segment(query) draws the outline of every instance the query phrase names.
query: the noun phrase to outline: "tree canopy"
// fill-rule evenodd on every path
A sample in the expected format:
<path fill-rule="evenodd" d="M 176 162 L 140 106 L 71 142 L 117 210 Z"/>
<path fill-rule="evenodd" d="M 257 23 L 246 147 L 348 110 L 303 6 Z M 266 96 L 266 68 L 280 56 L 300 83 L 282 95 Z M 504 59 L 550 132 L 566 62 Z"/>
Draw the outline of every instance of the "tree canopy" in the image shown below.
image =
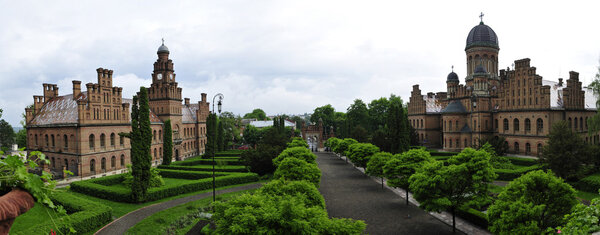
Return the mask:
<path fill-rule="evenodd" d="M 258 108 L 256 109 L 255 109 L 250 113 L 246 113 L 243 117 L 243 118 L 248 119 L 255 119 L 263 121 L 261 120 L 266 120 L 268 119 L 265 112 L 262 109 Z"/>
<path fill-rule="evenodd" d="M 372 144 L 368 143 L 354 143 L 348 147 L 348 156 L 353 163 L 358 167 L 366 168 L 367 164 L 372 156 L 380 151 L 380 149 L 376 146 Z"/>
<path fill-rule="evenodd" d="M 321 172 L 316 164 L 307 163 L 306 161 L 293 157 L 287 157 L 281 161 L 276 170 L 274 174 L 274 179 L 281 179 L 293 181 L 296 180 L 305 180 L 312 183 L 317 187 L 319 187 L 320 180 L 321 176 Z"/>
<path fill-rule="evenodd" d="M 315 159 L 316 161 L 316 155 L 311 152 L 310 150 L 305 147 L 289 147 L 284 150 L 274 159 L 273 160 L 274 165 L 277 166 L 285 159 L 290 157 L 294 157 L 307 162 L 307 163 L 316 164 Z"/>
<path fill-rule="evenodd" d="M 540 159 L 544 163 L 546 167 L 551 169 L 558 176 L 567 179 L 576 176 L 587 155 L 586 146 L 579 134 L 572 131 L 569 127 L 566 121 L 558 121 L 552 125 L 552 128 L 548 136 L 549 138 L 546 144 L 544 145 Z"/>
<path fill-rule="evenodd" d="M 434 161 L 429 152 L 422 149 L 412 149 L 401 154 L 397 154 L 393 156 L 393 158 L 388 161 L 383 168 L 383 172 L 384 176 L 388 179 L 387 184 L 391 187 L 400 187 L 406 189 L 406 201 L 408 206 L 408 191 L 410 183 L 409 178 L 419 169 L 426 163 Z"/>

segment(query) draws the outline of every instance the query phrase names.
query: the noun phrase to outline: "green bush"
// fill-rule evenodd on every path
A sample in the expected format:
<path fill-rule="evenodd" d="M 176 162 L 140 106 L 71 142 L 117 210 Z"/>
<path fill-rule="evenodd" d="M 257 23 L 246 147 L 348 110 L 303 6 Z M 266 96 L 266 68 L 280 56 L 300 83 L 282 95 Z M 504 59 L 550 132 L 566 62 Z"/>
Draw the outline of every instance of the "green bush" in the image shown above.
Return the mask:
<path fill-rule="evenodd" d="M 439 156 L 443 156 L 448 157 L 453 156 L 459 154 L 458 152 L 442 152 L 434 151 L 430 151 L 430 155 L 433 157 Z"/>
<path fill-rule="evenodd" d="M 174 162 L 173 161 L 172 165 L 186 166 L 203 165 L 212 165 L 212 158 L 207 158 L 209 159 L 197 159 Z M 226 165 L 243 165 L 245 164 L 238 159 L 240 158 L 222 157 L 217 157 L 216 156 L 215 161 L 216 162 L 218 166 L 219 164 Z"/>
<path fill-rule="evenodd" d="M 273 180 L 259 189 L 258 193 L 266 194 L 274 196 L 283 196 L 288 195 L 298 197 L 302 199 L 306 206 L 310 207 L 317 206 L 325 210 L 325 202 L 323 197 L 318 190 L 314 185 L 306 181 L 293 181 L 277 180 Z"/>
<path fill-rule="evenodd" d="M 276 167 L 277 166 L 285 159 L 289 157 L 293 157 L 306 161 L 307 163 L 316 164 L 316 155 L 314 154 L 308 149 L 304 147 L 290 147 L 283 150 L 274 160 L 273 158 L 273 163 Z"/>
<path fill-rule="evenodd" d="M 160 174 L 160 170 L 156 168 L 151 168 L 150 171 L 150 177 L 148 186 L 151 187 L 159 187 L 164 185 L 165 184 Z M 131 166 L 128 166 L 128 172 L 124 174 L 124 179 L 122 182 L 125 186 L 130 187 L 131 187 L 133 181 L 133 177 L 131 173 Z"/>
<path fill-rule="evenodd" d="M 541 165 L 531 165 L 533 166 L 519 167 L 515 169 L 494 169 L 494 171 L 498 176 L 496 180 L 510 181 L 519 177 L 522 175 L 535 170 L 541 169 Z"/>
<path fill-rule="evenodd" d="M 488 222 L 487 215 L 484 213 L 475 209 L 468 207 L 463 207 L 457 210 L 456 211 L 456 216 L 457 216 L 471 223 L 481 227 L 485 229 L 487 229 L 488 225 Z"/>
<path fill-rule="evenodd" d="M 113 201 L 122 202 L 136 202 L 131 194 L 131 189 L 118 187 L 112 187 L 93 183 L 88 180 L 84 181 L 73 182 L 71 185 L 71 190 L 81 193 Z M 168 197 L 191 192 L 204 190 L 212 188 L 212 178 L 206 178 L 176 185 L 167 185 L 156 188 L 150 188 L 147 193 L 146 197 L 143 201 L 153 201 Z M 251 173 L 234 173 L 217 177 L 215 180 L 217 187 L 229 186 L 230 185 L 241 184 L 258 181 L 258 175 Z"/>
<path fill-rule="evenodd" d="M 306 141 L 299 137 L 294 137 L 291 142 L 287 143 L 287 147 L 289 148 L 294 147 L 301 147 L 308 148 L 309 146 L 306 142 Z"/>
<path fill-rule="evenodd" d="M 22 231 L 14 232 L 10 234 L 49 234 L 51 229 L 55 231 L 65 234 L 69 233 L 69 228 L 75 229 L 77 234 L 81 234 L 89 232 L 99 227 L 108 223 L 112 220 L 112 208 L 93 201 L 81 198 L 65 192 L 56 192 L 50 196 L 54 202 L 62 206 L 71 213 L 70 215 L 56 219 L 53 221 L 39 221 L 39 224 Z"/>
<path fill-rule="evenodd" d="M 369 161 L 371 156 L 380 151 L 380 149 L 376 146 L 372 144 L 368 143 L 354 143 L 348 147 L 347 153 L 349 153 L 347 155 L 354 164 L 358 167 L 366 168 L 367 164 Z"/>
<path fill-rule="evenodd" d="M 288 157 L 283 160 L 278 167 L 274 174 L 274 179 L 283 179 L 292 181 L 297 180 L 305 180 L 312 183 L 317 187 L 319 187 L 321 172 L 319 168 L 314 164 L 307 163 L 306 161 L 293 157 Z"/>
<path fill-rule="evenodd" d="M 516 157 L 510 156 L 505 157 L 510 160 L 512 164 L 522 166 L 532 166 L 538 164 L 538 160 L 536 159 L 528 158 Z"/>
<path fill-rule="evenodd" d="M 123 181 L 125 174 L 119 174 L 115 175 L 105 176 L 103 177 L 97 178 L 86 180 L 86 181 L 97 184 L 108 186 L 112 185 L 119 184 Z"/>
<path fill-rule="evenodd" d="M 600 173 L 592 175 L 591 175 L 584 178 L 575 183 L 574 186 L 579 190 L 585 191 L 588 192 L 597 192 L 600 188 Z"/>
<path fill-rule="evenodd" d="M 172 165 L 165 166 L 161 165 L 157 167 L 160 169 L 169 169 L 178 170 L 197 171 L 211 171 L 211 173 L 213 169 L 212 165 L 210 166 L 206 165 L 186 166 L 177 165 L 171 164 Z M 248 171 L 245 166 L 229 166 L 225 165 L 227 166 L 215 166 L 215 170 L 221 172 L 246 172 Z"/>
<path fill-rule="evenodd" d="M 168 178 L 189 179 L 196 179 L 211 178 L 212 176 L 212 172 L 206 171 L 193 171 L 177 170 L 161 169 L 160 172 L 161 176 Z M 214 176 L 223 176 L 227 174 L 222 172 L 218 172 L 214 174 L 216 175 Z"/>

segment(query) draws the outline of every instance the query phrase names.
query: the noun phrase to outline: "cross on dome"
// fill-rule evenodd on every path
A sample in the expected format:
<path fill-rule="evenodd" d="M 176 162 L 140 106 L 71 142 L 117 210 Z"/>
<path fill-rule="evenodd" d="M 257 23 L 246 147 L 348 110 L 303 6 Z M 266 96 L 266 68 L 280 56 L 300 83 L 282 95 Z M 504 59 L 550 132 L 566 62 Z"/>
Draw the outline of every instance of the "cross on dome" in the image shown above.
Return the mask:
<path fill-rule="evenodd" d="M 479 16 L 481 23 L 483 22 L 483 17 L 484 15 L 482 11 Z"/>

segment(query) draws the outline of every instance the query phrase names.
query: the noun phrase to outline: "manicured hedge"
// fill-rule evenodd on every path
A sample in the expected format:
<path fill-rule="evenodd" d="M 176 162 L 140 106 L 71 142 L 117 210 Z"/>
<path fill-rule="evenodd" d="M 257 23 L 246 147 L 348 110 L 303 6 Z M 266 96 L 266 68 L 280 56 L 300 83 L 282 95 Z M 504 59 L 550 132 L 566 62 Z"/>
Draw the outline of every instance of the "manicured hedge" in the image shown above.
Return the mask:
<path fill-rule="evenodd" d="M 69 219 L 66 221 L 62 218 L 55 219 L 54 221 L 40 221 L 37 225 L 21 231 L 15 232 L 11 232 L 11 234 L 50 234 L 50 230 L 59 231 L 58 234 L 67 234 L 70 227 L 74 228 L 78 234 L 81 234 L 92 231 L 97 228 L 108 223 L 112 220 L 112 208 L 93 201 L 81 198 L 65 192 L 57 192 L 50 196 L 54 202 L 63 206 L 66 210 L 70 212 Z"/>
<path fill-rule="evenodd" d="M 449 156 L 432 156 L 433 159 L 440 161 L 444 161 L 449 159 L 451 157 Z"/>
<path fill-rule="evenodd" d="M 596 173 L 598 174 L 591 175 L 584 178 L 575 183 L 574 185 L 577 189 L 588 192 L 597 193 L 600 188 L 600 173 Z"/>
<path fill-rule="evenodd" d="M 188 179 L 196 179 L 211 178 L 212 176 L 212 172 L 204 171 L 192 171 L 176 170 L 164 169 L 160 169 L 160 175 L 163 177 L 169 178 Z M 227 174 L 221 172 L 219 173 L 215 173 L 216 176 L 223 176 Z"/>
<path fill-rule="evenodd" d="M 461 218 L 471 223 L 481 227 L 482 228 L 487 229 L 488 225 L 488 221 L 487 216 L 486 214 L 482 212 L 469 207 L 465 207 L 467 208 L 460 208 L 460 209 L 456 211 L 456 215 Z"/>
<path fill-rule="evenodd" d="M 198 159 L 190 160 L 175 162 L 171 163 L 171 165 L 190 166 L 197 165 L 212 165 L 212 160 L 213 159 L 210 158 L 206 159 Z M 229 158 L 215 158 L 216 163 L 217 165 L 221 164 L 226 165 L 244 165 L 243 162 L 239 161 L 239 158 L 231 158 L 227 157 Z"/>
<path fill-rule="evenodd" d="M 510 156 L 505 157 L 510 160 L 512 164 L 516 165 L 525 166 L 532 166 L 538 164 L 538 160 L 536 159 L 526 158 Z"/>
<path fill-rule="evenodd" d="M 71 185 L 71 190 L 96 197 L 107 199 L 112 201 L 136 203 L 131 194 L 131 190 L 127 188 L 120 188 L 107 186 L 94 183 L 89 181 L 83 181 L 73 182 Z M 176 185 L 166 185 L 161 187 L 149 189 L 145 201 L 153 201 L 168 197 L 190 192 L 204 190 L 212 188 L 212 178 L 206 178 Z M 215 177 L 217 187 L 239 184 L 258 181 L 258 175 L 251 173 L 234 173 Z"/>
<path fill-rule="evenodd" d="M 494 169 L 494 171 L 498 176 L 496 180 L 510 181 L 521 176 L 522 175 L 530 171 L 537 170 L 541 168 L 541 166 L 539 165 L 531 165 L 533 166 L 520 167 L 516 169 Z"/>
<path fill-rule="evenodd" d="M 446 156 L 448 157 L 453 156 L 458 154 L 460 153 L 454 152 L 442 152 L 434 151 L 430 151 L 430 155 L 433 156 Z"/>
<path fill-rule="evenodd" d="M 124 179 L 124 174 L 120 174 L 116 175 L 113 175 L 101 177 L 88 180 L 91 182 L 97 184 L 108 186 L 121 183 Z"/>
<path fill-rule="evenodd" d="M 172 165 L 164 166 L 166 165 L 161 165 L 157 167 L 160 169 L 172 169 L 177 170 L 198 171 L 212 171 L 214 166 L 210 165 L 200 165 L 190 166 Z M 217 166 L 216 165 L 215 170 L 221 172 L 248 172 L 248 171 L 245 166 L 230 166 L 226 165 L 224 166 Z"/>

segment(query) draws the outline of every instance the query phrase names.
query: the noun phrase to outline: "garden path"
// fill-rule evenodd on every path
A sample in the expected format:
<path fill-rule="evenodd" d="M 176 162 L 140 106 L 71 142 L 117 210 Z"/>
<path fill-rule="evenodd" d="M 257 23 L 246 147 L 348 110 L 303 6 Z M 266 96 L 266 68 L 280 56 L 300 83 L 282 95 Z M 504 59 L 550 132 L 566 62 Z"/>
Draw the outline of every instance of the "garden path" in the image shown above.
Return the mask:
<path fill-rule="evenodd" d="M 325 199 L 327 210 L 330 217 L 359 219 L 365 221 L 367 225 L 366 233 L 371 234 L 452 234 L 452 227 L 446 224 L 430 214 L 412 204 L 407 206 L 404 199 L 388 188 L 384 189 L 379 184 L 344 160 L 331 153 L 316 153 L 318 165 L 322 172 L 321 182 L 319 190 Z M 463 233 L 457 229 L 457 234 Z M 468 232 L 473 235 L 473 230 Z"/>
<path fill-rule="evenodd" d="M 147 206 L 131 212 L 113 221 L 96 232 L 95 235 L 104 235 L 125 234 L 127 230 L 135 225 L 145 218 L 163 210 L 171 208 L 179 205 L 209 197 L 212 197 L 212 192 L 206 192 L 172 200 Z M 263 184 L 261 183 L 256 183 L 247 185 L 219 190 L 215 191 L 217 195 L 227 193 L 240 191 L 260 188 Z"/>

